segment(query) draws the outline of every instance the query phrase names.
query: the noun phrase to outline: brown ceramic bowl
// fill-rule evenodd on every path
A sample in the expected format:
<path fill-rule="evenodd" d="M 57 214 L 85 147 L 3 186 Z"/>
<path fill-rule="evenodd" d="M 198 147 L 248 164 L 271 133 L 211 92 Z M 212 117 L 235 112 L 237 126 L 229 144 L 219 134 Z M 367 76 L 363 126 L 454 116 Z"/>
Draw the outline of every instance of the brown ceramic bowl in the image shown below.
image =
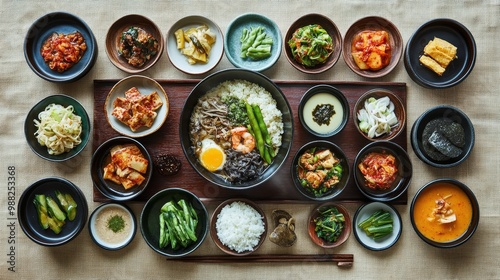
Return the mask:
<path fill-rule="evenodd" d="M 316 207 L 311 213 L 308 220 L 308 231 L 309 235 L 314 243 L 321 247 L 326 248 L 334 248 L 339 246 L 345 242 L 349 238 L 352 228 L 352 222 L 349 214 L 347 209 L 339 203 L 331 202 L 326 202 Z M 345 222 L 344 223 L 344 227 L 341 233 L 335 242 L 331 243 L 326 241 L 322 238 L 318 236 L 315 229 L 316 225 L 315 219 L 320 216 L 320 213 L 335 206 L 340 213 L 344 215 Z"/>
<path fill-rule="evenodd" d="M 136 74 L 144 71 L 152 67 L 160 58 L 163 52 L 165 42 L 162 33 L 156 24 L 148 18 L 141 15 L 131 14 L 123 17 L 114 22 L 108 30 L 106 37 L 106 52 L 109 59 L 118 69 L 131 74 Z M 150 60 L 140 67 L 135 67 L 131 65 L 122 57 L 118 53 L 120 41 L 123 32 L 129 29 L 131 27 L 139 27 L 145 30 L 157 39 L 159 48 L 157 54 L 153 56 Z"/>
<path fill-rule="evenodd" d="M 318 74 L 326 71 L 333 67 L 337 62 L 342 51 L 342 37 L 335 23 L 326 16 L 320 14 L 310 13 L 312 14 L 307 14 L 294 21 L 289 28 L 283 41 L 286 57 L 290 64 L 298 70 L 308 74 Z M 320 24 L 328 33 L 332 37 L 334 48 L 333 52 L 325 63 L 311 67 L 307 67 L 297 62 L 294 58 L 288 43 L 294 32 L 299 28 L 306 26 L 312 24 Z"/>
<path fill-rule="evenodd" d="M 353 121 L 358 131 L 362 136 L 371 141 L 387 140 L 391 140 L 400 135 L 404 128 L 406 124 L 406 114 L 405 105 L 399 96 L 392 92 L 388 90 L 380 88 L 376 88 L 365 93 L 359 98 L 355 104 L 353 112 Z M 394 105 L 394 112 L 398 121 L 398 124 L 391 126 L 391 129 L 389 133 L 386 133 L 374 138 L 370 138 L 367 133 L 362 131 L 359 126 L 358 114 L 360 110 L 364 108 L 366 100 L 372 97 L 378 99 L 387 96 Z"/>
<path fill-rule="evenodd" d="M 403 51 L 403 39 L 397 27 L 391 22 L 384 18 L 375 16 L 362 18 L 352 24 L 345 34 L 343 44 L 343 57 L 346 63 L 353 72 L 363 77 L 370 78 L 379 78 L 388 74 L 394 69 L 401 59 Z M 369 30 L 376 31 L 383 30 L 389 32 L 391 50 L 392 50 L 390 63 L 385 67 L 377 71 L 361 70 L 354 61 L 351 54 L 351 46 L 354 38 L 359 32 Z"/>
<path fill-rule="evenodd" d="M 239 256 L 249 255 L 257 250 L 261 246 L 265 239 L 267 235 L 267 225 L 268 225 L 264 211 L 254 202 L 250 200 L 242 198 L 232 198 L 234 199 L 229 199 L 221 203 L 214 211 L 211 218 L 210 225 L 210 234 L 213 241 L 217 246 L 222 251 L 230 255 Z M 257 211 L 263 219 L 264 231 L 260 234 L 260 238 L 257 244 L 252 247 L 251 249 L 237 250 L 234 247 L 234 242 L 229 246 L 225 244 L 219 239 L 216 224 L 220 214 L 224 207 L 231 205 L 231 208 L 234 209 L 238 208 L 232 203 L 237 203 L 239 202 L 243 203 L 251 207 Z M 241 220 L 245 220 L 244 224 L 239 224 L 231 228 L 238 228 L 245 225 L 249 221 L 247 221 L 245 216 L 237 215 L 234 216 L 237 217 L 241 216 L 242 219 L 238 218 L 234 219 L 235 223 Z"/>

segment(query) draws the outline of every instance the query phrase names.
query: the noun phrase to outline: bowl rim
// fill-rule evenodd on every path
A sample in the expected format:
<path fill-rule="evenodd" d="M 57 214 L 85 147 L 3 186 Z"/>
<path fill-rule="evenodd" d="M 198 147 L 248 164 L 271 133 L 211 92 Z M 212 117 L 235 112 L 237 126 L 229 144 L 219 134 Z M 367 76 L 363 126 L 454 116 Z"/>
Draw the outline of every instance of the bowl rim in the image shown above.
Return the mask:
<path fill-rule="evenodd" d="M 40 77 L 50 82 L 61 83 L 69 83 L 77 81 L 86 75 L 94 67 L 98 54 L 98 45 L 95 36 L 87 23 L 77 16 L 67 12 L 58 11 L 48 13 L 35 20 L 33 24 L 29 28 L 27 34 L 25 35 L 23 47 L 24 47 L 24 56 L 27 63 L 31 70 Z M 55 18 L 55 21 L 71 21 L 74 29 L 74 26 L 79 26 L 83 27 L 85 33 L 89 35 L 87 42 L 87 48 L 90 52 L 90 57 L 85 58 L 87 51 L 79 62 L 86 62 L 84 66 L 83 65 L 79 71 L 75 70 L 69 69 L 63 74 L 56 72 L 53 73 L 45 71 L 40 67 L 44 63 L 42 58 L 39 62 L 36 58 L 33 64 L 30 59 L 33 55 L 33 49 L 38 36 L 34 35 L 42 30 L 49 25 L 50 27 L 50 21 L 45 20 L 48 18 Z M 70 73 L 66 72 L 71 71 Z"/>
<path fill-rule="evenodd" d="M 285 34 L 283 41 L 283 46 L 286 56 L 288 62 L 297 70 L 307 74 L 318 74 L 323 73 L 331 69 L 337 63 L 340 58 L 342 52 L 343 38 L 337 26 L 333 20 L 325 15 L 320 13 L 312 12 L 301 16 L 293 21 L 288 28 Z M 334 31 L 334 36 L 330 35 L 333 41 L 337 40 L 338 41 L 336 45 L 334 45 L 334 50 L 333 52 L 325 63 L 317 65 L 313 67 L 306 67 L 296 62 L 290 54 L 290 49 L 288 45 L 288 41 L 296 30 L 301 27 L 306 25 L 299 25 L 297 21 L 302 20 L 308 19 L 311 18 L 310 24 L 314 24 L 314 18 L 320 18 L 324 21 L 329 23 Z M 322 27 L 326 29 L 324 25 Z"/>
<path fill-rule="evenodd" d="M 145 71 L 149 69 L 155 65 L 160 59 L 163 53 L 164 47 L 165 49 L 163 34 L 161 30 L 157 24 L 149 18 L 143 15 L 135 13 L 124 15 L 116 20 L 111 24 L 107 30 L 105 38 L 105 50 L 109 61 L 118 69 L 124 72 L 131 74 L 137 74 Z M 140 19 L 147 23 L 151 29 L 155 31 L 159 37 L 155 39 L 157 39 L 159 48 L 157 53 L 152 59 L 148 61 L 142 66 L 138 68 L 132 66 L 128 67 L 130 65 L 125 61 L 121 61 L 119 55 L 117 60 L 115 60 L 111 52 L 112 52 L 111 47 L 116 53 L 116 43 L 117 39 L 111 32 L 112 29 L 120 26 L 126 22 L 128 26 L 132 26 L 136 23 L 137 19 Z M 116 42 L 111 46 L 110 47 L 111 42 Z"/>
<path fill-rule="evenodd" d="M 238 16 L 232 20 L 226 28 L 224 44 L 225 54 L 228 60 L 230 61 L 232 65 L 238 68 L 243 68 L 255 71 L 260 72 L 264 71 L 270 68 L 277 62 L 281 55 L 282 49 L 283 40 L 281 32 L 278 26 L 274 21 L 262 14 L 252 12 L 248 12 Z M 230 50 L 232 49 L 229 42 L 232 36 L 231 36 L 230 32 L 235 32 L 231 29 L 236 29 L 241 21 L 245 21 L 249 25 L 253 22 L 265 23 L 267 26 L 272 26 L 274 30 L 270 32 L 276 35 L 276 42 L 273 42 L 272 55 L 268 58 L 256 62 L 245 60 L 239 61 L 236 57 Z M 259 64 L 254 68 L 250 67 L 248 64 Z"/>
<path fill-rule="evenodd" d="M 402 235 L 403 227 L 402 219 L 400 214 L 394 206 L 390 204 L 382 202 L 376 201 L 372 201 L 374 202 L 369 202 L 362 205 L 357 209 L 353 218 L 353 229 L 356 240 L 364 247 L 370 250 L 375 251 L 382 251 L 390 248 L 396 244 Z M 363 238 L 360 237 L 360 235 L 365 233 L 357 226 L 360 221 L 357 220 L 360 219 L 363 212 L 366 208 L 377 204 L 379 208 L 386 208 L 386 210 L 395 214 L 396 218 L 393 217 L 393 221 L 398 223 L 398 230 L 396 234 L 392 234 L 392 237 L 384 237 L 385 240 L 393 239 L 389 243 L 384 246 L 379 246 L 371 245 L 367 242 L 364 242 Z M 373 241 L 374 244 L 379 244 L 375 241 Z M 373 239 L 366 238 L 371 241 Z"/>
<path fill-rule="evenodd" d="M 353 22 L 347 30 L 344 36 L 343 49 L 343 57 L 349 69 L 356 74 L 362 77 L 367 78 L 380 78 L 385 76 L 392 72 L 396 67 L 399 63 L 403 54 L 404 45 L 403 40 L 401 33 L 395 24 L 391 21 L 384 17 L 378 16 L 367 16 L 359 19 Z M 397 40 L 391 40 L 396 42 L 401 42 L 401 47 L 397 53 L 391 53 L 391 62 L 385 67 L 376 71 L 363 70 L 353 67 L 347 61 L 352 61 L 351 50 L 351 42 L 347 42 L 348 36 L 355 29 L 356 25 L 364 21 L 376 21 L 379 28 L 387 31 L 393 37 L 397 38 Z M 385 26 L 380 25 L 378 22 L 383 22 Z M 362 24 L 363 27 L 368 24 Z"/>
<path fill-rule="evenodd" d="M 342 204 L 338 202 L 333 201 L 329 201 L 323 203 L 316 206 L 310 213 L 307 220 L 307 228 L 308 234 L 312 242 L 318 246 L 327 249 L 335 248 L 345 243 L 349 238 L 351 234 L 353 225 L 351 221 L 351 216 L 348 211 L 346 207 Z M 318 237 L 313 229 L 312 225 L 315 225 L 314 218 L 320 209 L 326 207 L 334 207 L 338 209 L 344 216 L 345 221 L 344 224 L 344 228 L 340 236 L 344 235 L 343 238 L 332 243 L 323 240 L 322 238 Z M 320 243 L 316 242 L 316 241 L 315 237 L 324 242 Z"/>
<path fill-rule="evenodd" d="M 153 172 L 153 161 L 150 153 L 144 145 L 138 141 L 136 139 L 124 136 L 116 136 L 105 141 L 97 147 L 92 156 L 90 170 L 93 187 L 97 189 L 104 196 L 116 202 L 121 202 L 133 199 L 142 194 L 148 186 Z M 136 190 L 137 186 L 133 187 L 131 191 L 118 192 L 114 190 L 110 190 L 108 183 L 102 176 L 103 160 L 108 157 L 108 154 L 111 146 L 118 145 L 118 143 L 131 143 L 137 146 L 143 153 L 143 154 L 150 164 L 148 164 L 145 182 L 142 182 L 143 186 Z"/>
<path fill-rule="evenodd" d="M 327 138 L 336 135 L 342 131 L 345 127 L 349 121 L 350 115 L 350 106 L 348 101 L 345 95 L 342 91 L 335 87 L 331 85 L 325 84 L 318 84 L 309 88 L 302 96 L 299 103 L 298 109 L 298 113 L 299 121 L 304 128 L 311 134 L 317 137 Z M 303 115 L 303 110 L 305 105 L 310 98 L 315 95 L 321 93 L 326 93 L 332 95 L 337 98 L 342 105 L 344 114 L 343 115 L 343 119 L 340 125 L 334 130 L 328 133 L 319 133 L 311 129 L 305 122 Z"/>
<path fill-rule="evenodd" d="M 351 166 L 347 157 L 341 147 L 334 143 L 330 141 L 322 139 L 317 139 L 304 144 L 297 151 L 292 159 L 290 172 L 292 177 L 293 183 L 296 189 L 300 194 L 309 199 L 315 201 L 324 202 L 329 200 L 334 199 L 342 193 L 347 186 L 349 182 L 351 175 Z M 318 197 L 314 197 L 305 190 L 296 179 L 297 170 L 297 163 L 300 156 L 310 147 L 327 147 L 335 149 L 335 152 L 340 152 L 340 155 L 345 163 L 343 166 L 347 169 L 347 176 L 343 176 L 345 180 L 344 184 L 330 194 Z"/>
<path fill-rule="evenodd" d="M 398 144 L 391 141 L 383 140 L 378 140 L 380 141 L 371 142 L 362 148 L 355 157 L 353 164 L 353 174 L 355 183 L 359 191 L 367 198 L 373 201 L 380 202 L 389 202 L 398 198 L 407 191 L 410 185 L 413 173 L 413 165 L 407 152 Z M 395 156 L 400 161 L 403 168 L 403 174 L 397 183 L 393 181 L 393 184 L 397 184 L 394 189 L 386 193 L 380 193 L 380 194 L 369 192 L 364 188 L 364 182 L 359 182 L 357 174 L 360 172 L 357 165 L 365 154 L 372 149 L 381 149 L 385 151 L 389 150 L 391 154 Z M 403 159 L 399 159 L 402 155 Z"/>
<path fill-rule="evenodd" d="M 121 79 L 115 83 L 107 95 L 104 104 L 104 112 L 108 123 L 114 131 L 124 136 L 132 138 L 138 138 L 148 136 L 160 130 L 166 121 L 170 112 L 170 102 L 167 93 L 160 83 L 154 79 L 143 75 L 131 75 Z M 117 89 L 126 83 L 131 83 L 136 80 L 138 80 L 134 83 L 139 83 L 143 80 L 150 84 L 144 87 L 151 87 L 156 89 L 156 91 L 164 103 L 157 111 L 158 114 L 151 127 L 143 127 L 134 132 L 127 126 L 116 119 L 111 115 L 112 113 L 113 104 L 114 100 L 111 100 L 112 96 L 118 94 Z M 149 94 L 141 92 L 144 95 Z M 139 89 L 141 87 L 135 86 Z"/>
<path fill-rule="evenodd" d="M 31 150 L 38 156 L 43 159 L 53 162 L 65 162 L 79 155 L 84 150 L 88 143 L 91 136 L 92 126 L 89 115 L 88 115 L 87 111 L 80 101 L 73 97 L 65 94 L 54 94 L 45 97 L 31 107 L 26 116 L 24 124 L 24 130 L 25 138 Z M 67 100 L 67 103 L 74 103 L 79 111 L 83 111 L 83 114 L 78 114 L 82 120 L 82 131 L 80 135 L 82 142 L 71 150 L 59 155 L 50 155 L 45 149 L 43 154 L 37 151 L 34 146 L 30 143 L 29 139 L 36 136 L 29 134 L 29 127 L 34 127 L 33 119 L 29 117 L 36 113 L 35 118 L 38 119 L 38 114 L 44 110 L 50 104 L 54 103 L 59 104 L 56 102 L 49 101 L 54 98 Z M 35 112 L 35 108 L 42 106 L 44 104 L 46 104 L 44 108 L 40 108 L 41 110 Z M 74 150 L 73 155 L 67 156 L 67 154 L 72 152 Z"/>
<path fill-rule="evenodd" d="M 224 50 L 225 44 L 224 34 L 217 23 L 209 18 L 201 15 L 192 15 L 183 17 L 172 24 L 167 33 L 165 40 L 165 46 L 168 58 L 172 65 L 178 70 L 186 74 L 193 75 L 200 75 L 205 74 L 213 70 L 220 63 L 225 52 Z M 175 41 L 172 37 L 177 29 L 187 26 L 180 24 L 186 21 L 192 22 L 188 26 L 196 23 L 201 24 L 201 23 L 209 25 L 214 28 L 217 35 L 220 35 L 220 38 L 216 38 L 215 44 L 219 45 L 221 49 L 220 53 L 214 53 L 215 57 L 211 56 L 207 64 L 196 64 L 200 67 L 194 67 L 192 71 L 187 69 L 184 67 L 190 65 L 186 62 L 181 64 L 172 58 L 173 52 L 179 52 Z M 181 57 L 185 60 L 185 56 L 179 53 L 179 57 Z M 212 47 L 212 50 L 217 50 L 216 48 Z"/>
<path fill-rule="evenodd" d="M 451 248 L 457 247 L 467 242 L 473 236 L 477 229 L 479 225 L 480 216 L 480 212 L 479 203 L 473 191 L 465 184 L 455 179 L 451 178 L 437 178 L 427 183 L 419 189 L 418 189 L 413 198 L 410 205 L 410 220 L 413 228 L 416 234 L 426 243 L 434 247 L 446 249 Z M 417 228 L 414 219 L 414 205 L 418 198 L 421 193 L 426 189 L 436 184 L 437 183 L 447 183 L 456 186 L 465 192 L 470 201 L 472 206 L 473 214 L 471 218 L 471 222 L 467 230 L 461 236 L 454 240 L 447 242 L 437 242 L 430 239 L 421 234 Z"/>
<path fill-rule="evenodd" d="M 244 74 L 248 77 L 252 76 L 255 78 L 262 79 L 278 93 L 282 98 L 283 103 L 290 114 L 291 121 L 288 123 L 290 132 L 290 137 L 282 137 L 282 145 L 279 150 L 284 150 L 283 159 L 281 162 L 273 162 L 264 172 L 260 177 L 251 181 L 247 181 L 242 185 L 229 185 L 219 180 L 215 180 L 211 177 L 202 172 L 203 168 L 199 162 L 195 159 L 193 157 L 190 147 L 183 144 L 185 139 L 184 134 L 185 129 L 182 124 L 179 127 L 179 135 L 181 142 L 181 147 L 186 158 L 191 167 L 203 178 L 209 182 L 223 188 L 238 190 L 250 189 L 261 185 L 272 177 L 284 164 L 290 152 L 293 140 L 293 134 L 294 126 L 292 109 L 286 97 L 280 87 L 278 87 L 276 83 L 262 73 L 242 68 L 228 68 L 211 74 L 200 81 L 194 86 L 189 95 L 184 102 L 180 116 L 181 121 L 187 114 L 191 115 L 193 109 L 188 107 L 187 105 L 190 99 L 201 97 L 205 92 L 196 96 L 194 94 L 198 89 L 203 87 L 206 82 L 219 76 L 228 75 L 232 73 Z M 290 144 L 287 149 L 284 146 L 288 141 Z M 223 81 L 235 80 L 235 78 L 230 78 Z M 240 78 L 236 78 L 249 81 L 252 79 Z M 269 170 L 270 167 L 275 167 L 274 170 Z M 284 135 L 288 131 L 284 128 Z M 255 181 L 256 179 L 258 181 L 254 183 L 247 183 Z M 257 84 L 260 86 L 266 88 L 260 84 Z M 185 140 L 190 142 L 189 138 Z M 285 115 L 282 110 L 282 115 Z M 218 85 L 214 85 L 212 88 Z M 269 90 L 265 89 L 268 91 L 272 94 Z M 251 82 L 256 84 L 256 82 Z"/>
<path fill-rule="evenodd" d="M 227 254 L 235 256 L 244 256 L 249 255 L 253 253 L 259 249 L 266 239 L 268 228 L 267 216 L 262 207 L 259 206 L 256 202 L 246 198 L 240 197 L 236 197 L 227 199 L 220 203 L 214 210 L 210 218 L 209 227 L 210 235 L 212 240 L 221 251 Z M 251 207 L 257 211 L 261 215 L 264 226 L 264 232 L 261 234 L 260 239 L 257 245 L 253 247 L 253 250 L 245 251 L 239 253 L 225 245 L 220 241 L 217 235 L 216 224 L 219 214 L 224 207 L 235 202 L 241 202 Z"/>
<path fill-rule="evenodd" d="M 402 99 L 396 94 L 392 91 L 384 88 L 375 88 L 370 90 L 369 90 L 362 94 L 357 100 L 354 106 L 352 114 L 353 121 L 358 132 L 366 139 L 373 142 L 373 141 L 386 140 L 391 140 L 399 136 L 403 131 L 406 125 L 406 121 L 407 117 L 405 105 Z M 362 103 L 368 98 L 373 95 L 378 93 L 382 93 L 381 95 L 392 97 L 396 100 L 398 104 L 394 107 L 400 107 L 402 111 L 403 115 L 403 123 L 398 125 L 396 133 L 391 133 L 387 135 L 385 134 L 381 136 L 375 138 L 371 138 L 365 133 L 360 130 L 359 125 L 358 118 L 357 120 L 358 107 L 361 107 Z M 391 128 L 391 132 L 392 132 L 393 128 Z"/>
<path fill-rule="evenodd" d="M 181 188 L 175 187 L 167 188 L 160 191 L 155 194 L 149 199 L 145 203 L 141 211 L 139 221 L 140 225 L 139 226 L 142 236 L 144 240 L 152 250 L 159 254 L 163 256 L 174 258 L 182 257 L 192 253 L 198 249 L 204 241 L 208 233 L 209 229 L 209 219 L 210 221 L 209 213 L 206 207 L 199 197 L 190 191 Z M 204 213 L 205 218 L 204 229 L 199 237 L 199 241 L 189 246 L 194 246 L 188 251 L 186 251 L 181 254 L 173 254 L 163 251 L 154 244 L 146 237 L 147 233 L 145 231 L 145 222 L 149 217 L 146 213 L 153 203 L 162 198 L 167 192 L 179 192 L 194 199 L 194 200 L 198 202 L 202 212 Z M 197 224 L 201 227 L 201 222 Z"/>
<path fill-rule="evenodd" d="M 21 229 L 29 239 L 38 244 L 49 247 L 53 247 L 63 245 L 69 242 L 79 235 L 83 230 L 87 221 L 88 213 L 88 206 L 86 198 L 81 189 L 69 180 L 62 177 L 54 176 L 39 179 L 28 186 L 22 193 L 19 200 L 19 204 L 17 210 L 18 219 Z M 79 225 L 68 235 L 63 239 L 59 238 L 59 240 L 50 241 L 49 238 L 41 238 L 44 240 L 40 240 L 36 238 L 37 235 L 27 221 L 23 218 L 24 204 L 29 203 L 24 201 L 30 197 L 38 186 L 56 181 L 70 188 L 78 196 L 81 203 L 79 203 L 77 213 L 81 213 L 81 217 L 78 221 L 74 220 Z"/>
<path fill-rule="evenodd" d="M 468 158 L 472 152 L 473 148 L 475 144 L 475 131 L 474 126 L 472 122 L 468 116 L 460 109 L 451 105 L 441 104 L 428 109 L 417 118 L 413 125 L 411 129 L 410 135 L 411 143 L 413 149 L 417 157 L 422 161 L 428 165 L 433 167 L 440 168 L 449 168 L 457 166 L 464 162 Z M 467 123 L 470 130 L 471 137 L 470 138 L 470 143 L 468 144 L 464 154 L 461 158 L 455 161 L 451 162 L 447 161 L 443 163 L 430 159 L 422 150 L 419 143 L 418 127 L 422 125 L 425 117 L 442 110 L 449 110 L 453 111 L 457 115 Z"/>
<path fill-rule="evenodd" d="M 412 80 L 419 85 L 426 88 L 435 89 L 440 89 L 449 88 L 459 84 L 467 78 L 474 68 L 477 56 L 477 48 L 475 40 L 469 29 L 461 23 L 451 18 L 435 18 L 420 25 L 409 38 L 406 45 L 404 57 L 404 62 L 405 68 Z M 455 33 L 459 33 L 465 38 L 463 38 L 468 44 L 467 48 L 471 47 L 468 54 L 469 59 L 465 61 L 461 71 L 453 77 L 448 82 L 434 82 L 426 80 L 418 75 L 412 66 L 410 53 L 408 52 L 414 40 L 417 40 L 417 36 L 427 28 L 428 28 L 437 24 L 448 25 L 453 28 Z"/>
<path fill-rule="evenodd" d="M 130 207 L 124 204 L 116 202 L 107 202 L 100 205 L 94 209 L 89 218 L 88 227 L 89 233 L 91 237 L 95 244 L 104 249 L 112 251 L 117 250 L 124 248 L 130 244 L 133 240 L 136 234 L 137 228 L 137 220 L 133 212 Z M 111 208 L 113 207 L 120 208 L 127 212 L 131 219 L 132 223 L 132 227 L 131 232 L 127 239 L 121 243 L 117 244 L 109 244 L 104 241 L 100 242 L 97 237 L 96 229 L 94 223 L 96 218 L 98 214 L 107 208 Z"/>

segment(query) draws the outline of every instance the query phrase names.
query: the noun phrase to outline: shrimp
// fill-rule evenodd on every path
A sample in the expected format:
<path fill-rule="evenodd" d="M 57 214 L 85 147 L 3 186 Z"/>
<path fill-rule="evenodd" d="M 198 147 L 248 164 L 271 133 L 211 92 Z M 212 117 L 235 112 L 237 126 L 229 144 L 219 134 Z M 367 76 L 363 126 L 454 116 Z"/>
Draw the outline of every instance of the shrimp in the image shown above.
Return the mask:
<path fill-rule="evenodd" d="M 232 140 L 232 146 L 234 150 L 239 151 L 245 154 L 251 152 L 255 147 L 255 140 L 253 136 L 248 132 L 247 128 L 243 127 L 236 127 L 231 130 Z"/>

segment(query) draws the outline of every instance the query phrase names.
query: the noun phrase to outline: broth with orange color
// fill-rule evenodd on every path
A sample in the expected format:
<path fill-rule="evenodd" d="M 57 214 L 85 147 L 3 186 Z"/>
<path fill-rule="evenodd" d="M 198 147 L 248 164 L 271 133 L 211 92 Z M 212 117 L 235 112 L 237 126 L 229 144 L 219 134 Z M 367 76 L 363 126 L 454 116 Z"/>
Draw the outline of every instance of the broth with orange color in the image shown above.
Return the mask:
<path fill-rule="evenodd" d="M 470 224 L 472 217 L 472 206 L 470 200 L 465 192 L 455 185 L 448 183 L 438 183 L 423 190 L 415 202 L 413 216 L 415 224 L 421 234 L 430 239 L 437 242 L 449 242 L 455 240 L 464 234 L 467 230 Z M 450 204 L 451 208 L 456 216 L 456 221 L 448 223 L 442 223 L 437 220 L 432 218 L 433 211 L 436 207 L 436 201 L 445 197 L 445 201 Z"/>

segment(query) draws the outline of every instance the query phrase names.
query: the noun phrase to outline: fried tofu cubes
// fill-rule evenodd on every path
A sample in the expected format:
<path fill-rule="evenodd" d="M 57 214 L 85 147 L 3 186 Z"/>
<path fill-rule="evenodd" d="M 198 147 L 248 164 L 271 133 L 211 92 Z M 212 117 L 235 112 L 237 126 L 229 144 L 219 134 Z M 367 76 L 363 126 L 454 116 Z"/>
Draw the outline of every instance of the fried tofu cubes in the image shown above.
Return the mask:
<path fill-rule="evenodd" d="M 433 71 L 441 77 L 445 71 L 447 67 L 457 56 L 457 47 L 450 43 L 445 40 L 436 37 L 430 41 L 424 48 L 424 55 L 420 56 L 419 61 L 426 67 Z"/>
<path fill-rule="evenodd" d="M 119 97 L 114 101 L 112 115 L 125 124 L 134 132 L 143 127 L 151 127 L 157 115 L 156 111 L 163 105 L 163 103 L 159 95 L 156 91 L 144 96 L 135 86 L 125 92 L 125 97 Z"/>
<path fill-rule="evenodd" d="M 387 66 L 391 60 L 391 49 L 389 33 L 383 30 L 371 31 L 373 30 L 366 30 L 359 33 L 354 37 L 351 48 L 351 54 L 356 65 L 362 70 L 377 71 Z"/>
<path fill-rule="evenodd" d="M 135 186 L 141 185 L 145 179 L 144 175 L 147 171 L 148 165 L 149 163 L 140 150 L 136 145 L 131 144 L 129 145 L 118 145 L 113 147 L 110 152 L 111 156 L 111 162 L 107 164 L 104 168 L 103 178 L 111 181 L 117 184 L 120 184 L 127 190 Z"/>

